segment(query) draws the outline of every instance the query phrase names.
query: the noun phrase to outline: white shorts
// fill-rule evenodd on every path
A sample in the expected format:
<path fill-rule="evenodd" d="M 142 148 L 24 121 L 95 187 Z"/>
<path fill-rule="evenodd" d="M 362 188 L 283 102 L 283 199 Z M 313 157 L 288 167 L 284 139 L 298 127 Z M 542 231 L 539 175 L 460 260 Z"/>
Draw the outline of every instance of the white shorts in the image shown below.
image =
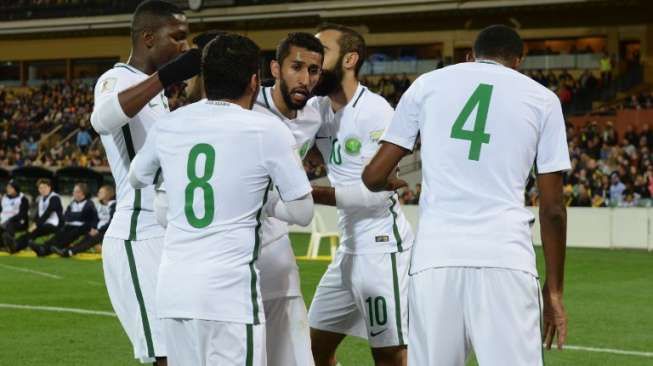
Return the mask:
<path fill-rule="evenodd" d="M 408 274 L 411 252 L 409 248 L 402 252 L 354 255 L 338 251 L 319 284 L 309 310 L 309 323 L 311 328 L 368 339 L 371 348 L 407 345 L 408 307 Z"/>
<path fill-rule="evenodd" d="M 496 268 L 447 267 L 424 270 L 411 276 L 410 293 L 410 312 L 408 359 L 408 365 L 451 366 L 463 366 L 472 348 L 480 365 L 524 365 L 535 366 L 542 365 L 542 342 L 540 330 L 540 293 L 538 279 L 530 273 L 515 270 Z"/>
<path fill-rule="evenodd" d="M 143 363 L 153 363 L 156 357 L 166 357 L 166 345 L 161 321 L 156 317 L 155 304 L 155 292 L 158 272 L 164 240 L 160 238 L 155 238 L 138 241 L 129 241 L 109 237 L 105 237 L 103 241 L 102 257 L 106 287 L 114 310 L 134 348 L 134 356 Z"/>
<path fill-rule="evenodd" d="M 272 299 L 263 302 L 264 306 L 266 321 L 267 358 L 268 366 L 312 366 L 314 363 L 311 349 L 310 336 L 306 307 L 302 296 Z"/>
<path fill-rule="evenodd" d="M 192 319 L 183 319 L 167 318 L 163 320 L 168 348 L 168 355 L 167 362 L 169 366 L 266 366 L 265 345 L 265 325 L 260 325 Z"/>
<path fill-rule="evenodd" d="M 256 262 L 256 265 L 260 273 L 260 287 L 262 300 L 264 301 L 277 298 L 301 296 L 299 273 L 298 268 L 288 235 L 285 235 L 275 241 L 262 247 L 261 252 Z"/>

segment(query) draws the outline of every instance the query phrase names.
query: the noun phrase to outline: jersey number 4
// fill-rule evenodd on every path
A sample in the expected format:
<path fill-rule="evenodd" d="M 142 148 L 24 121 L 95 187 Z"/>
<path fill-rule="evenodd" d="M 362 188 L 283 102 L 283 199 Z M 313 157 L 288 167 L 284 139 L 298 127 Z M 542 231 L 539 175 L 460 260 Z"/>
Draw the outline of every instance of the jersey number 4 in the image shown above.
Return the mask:
<path fill-rule="evenodd" d="M 479 85 L 466 103 L 453 124 L 450 137 L 454 139 L 466 140 L 470 141 L 470 148 L 468 156 L 469 160 L 479 161 L 482 144 L 489 144 L 490 140 L 490 134 L 485 133 L 486 124 L 488 112 L 493 86 L 488 84 L 479 84 Z M 465 130 L 464 126 L 473 111 L 478 105 L 478 109 L 474 125 L 472 130 Z"/>
<path fill-rule="evenodd" d="M 208 183 L 213 174 L 215 163 L 215 150 L 211 145 L 202 143 L 193 146 L 189 153 L 187 168 L 187 174 L 189 182 L 185 189 L 185 199 L 184 210 L 188 223 L 195 228 L 203 228 L 209 225 L 213 221 L 214 215 L 214 192 L 212 186 Z M 203 192 L 204 206 L 204 215 L 200 218 L 196 216 L 193 205 L 196 188 Z M 205 156 L 204 168 L 203 174 L 199 177 L 196 170 L 197 161 L 200 154 Z"/>

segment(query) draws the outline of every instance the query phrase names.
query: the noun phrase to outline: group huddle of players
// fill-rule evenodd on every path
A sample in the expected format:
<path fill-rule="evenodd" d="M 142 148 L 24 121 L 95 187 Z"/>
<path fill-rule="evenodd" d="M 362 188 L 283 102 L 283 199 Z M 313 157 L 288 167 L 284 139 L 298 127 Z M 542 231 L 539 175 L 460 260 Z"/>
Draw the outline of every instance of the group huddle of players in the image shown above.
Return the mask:
<path fill-rule="evenodd" d="M 226 32 L 205 32 L 188 44 L 188 23 L 180 8 L 161 0 L 147 0 L 138 6 L 132 20 L 132 53 L 127 63 L 118 63 L 97 80 L 91 124 L 100 135 L 117 187 L 117 209 L 102 245 L 106 284 L 114 310 L 134 347 L 134 356 L 144 362 L 185 366 L 204 365 L 337 365 L 335 350 L 347 334 L 367 339 L 376 365 L 463 365 L 472 349 L 481 365 L 542 365 L 542 339 L 549 348 L 556 334 L 561 348 L 567 332 L 562 297 L 566 218 L 562 199 L 562 171 L 570 168 L 564 123 L 558 97 L 517 71 L 524 47 L 516 31 L 504 26 L 491 26 L 479 32 L 470 61 L 421 75 L 403 96 L 395 112 L 386 100 L 357 81 L 365 56 L 365 39 L 351 28 L 331 24 L 320 27 L 315 34 L 292 32 L 280 42 L 270 68 L 275 84 L 261 87 L 259 47 L 247 37 Z M 318 286 L 308 312 L 300 290 L 300 278 L 288 234 L 288 224 L 308 225 L 313 217 L 314 203 L 337 206 L 340 246 Z M 406 184 L 396 177 L 396 166 L 413 148 L 420 134 L 423 178 L 419 232 L 414 236 L 394 192 Z M 541 291 L 529 231 L 534 218 L 524 207 L 522 190 L 534 164 L 537 170 L 542 206 L 540 216 L 546 261 L 546 280 Z M 321 158 L 326 165 L 330 187 L 310 186 L 301 160 Z M 191 103 L 170 113 L 164 89 L 185 81 Z"/>

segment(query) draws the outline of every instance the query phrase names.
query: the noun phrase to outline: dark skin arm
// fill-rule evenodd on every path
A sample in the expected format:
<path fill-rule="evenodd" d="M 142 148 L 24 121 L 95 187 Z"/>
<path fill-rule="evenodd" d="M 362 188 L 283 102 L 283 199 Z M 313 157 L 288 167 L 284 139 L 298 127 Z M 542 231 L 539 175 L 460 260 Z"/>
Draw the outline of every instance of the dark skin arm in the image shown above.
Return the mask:
<path fill-rule="evenodd" d="M 561 171 L 552 173 L 538 175 L 537 182 L 540 198 L 539 216 L 540 220 L 542 243 L 545 260 L 545 282 L 543 288 L 544 312 L 543 317 L 544 323 L 543 336 L 547 349 L 551 348 L 554 337 L 557 333 L 557 345 L 560 350 L 566 340 L 567 330 L 567 319 L 562 300 L 563 296 L 564 268 L 566 245 L 566 208 L 563 202 L 563 179 Z"/>
<path fill-rule="evenodd" d="M 393 191 L 408 184 L 396 178 L 396 168 L 402 158 L 411 152 L 399 146 L 388 142 L 382 141 L 380 144 L 381 146 L 369 164 L 365 168 L 362 175 L 363 182 L 370 191 L 377 192 L 386 190 Z"/>
<path fill-rule="evenodd" d="M 146 79 L 141 82 L 118 93 L 118 100 L 125 114 L 130 118 L 135 116 L 147 104 L 163 90 L 163 86 L 158 76 L 158 73 L 154 73 Z"/>

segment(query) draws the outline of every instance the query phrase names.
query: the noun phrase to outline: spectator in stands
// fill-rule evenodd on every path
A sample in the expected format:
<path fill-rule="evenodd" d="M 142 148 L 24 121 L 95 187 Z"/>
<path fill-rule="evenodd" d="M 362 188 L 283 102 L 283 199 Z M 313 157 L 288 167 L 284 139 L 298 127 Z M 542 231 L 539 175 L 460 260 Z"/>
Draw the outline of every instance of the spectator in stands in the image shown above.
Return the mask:
<path fill-rule="evenodd" d="M 612 80 L 612 71 L 613 67 L 611 58 L 607 52 L 604 52 L 599 62 L 600 62 L 601 81 L 603 86 L 606 87 L 610 85 Z"/>
<path fill-rule="evenodd" d="M 74 186 L 73 193 L 73 200 L 67 208 L 64 214 L 64 225 L 58 230 L 54 236 L 42 245 L 32 245 L 32 249 L 40 256 L 48 255 L 57 247 L 66 247 L 77 240 L 83 235 L 87 234 L 93 228 L 97 227 L 98 217 L 96 207 L 88 196 L 88 186 L 84 183 L 78 183 Z"/>
<path fill-rule="evenodd" d="M 98 193 L 98 203 L 96 206 L 98 217 L 98 221 L 96 227 L 91 228 L 89 232 L 76 244 L 69 247 L 53 247 L 53 251 L 63 257 L 70 257 L 80 253 L 84 252 L 93 247 L 101 244 L 105 233 L 109 226 L 115 212 L 116 203 L 115 196 L 115 192 L 113 186 L 106 185 L 101 187 Z"/>
<path fill-rule="evenodd" d="M 22 193 L 15 181 L 11 180 L 7 184 L 5 189 L 6 193 L 2 198 L 1 202 L 0 221 L 0 247 L 6 247 L 9 251 L 15 246 L 15 237 L 17 232 L 26 230 L 28 226 L 28 218 L 29 202 L 26 196 Z"/>
<path fill-rule="evenodd" d="M 611 121 L 607 121 L 604 129 L 601 135 L 602 143 L 607 146 L 615 146 L 617 143 L 617 133 Z"/>
<path fill-rule="evenodd" d="M 54 234 L 63 222 L 63 210 L 61 200 L 58 194 L 53 191 L 52 182 L 48 179 L 38 179 L 37 186 L 39 192 L 39 196 L 36 201 L 37 207 L 37 211 L 35 221 L 36 227 L 32 230 L 17 240 L 17 244 L 12 251 L 17 252 L 29 246 L 34 245 L 33 241 L 40 237 L 48 235 Z"/>
<path fill-rule="evenodd" d="M 622 183 L 618 173 L 612 173 L 611 179 L 612 183 L 609 190 L 610 200 L 611 205 L 615 206 L 619 206 L 622 202 L 624 197 L 624 192 L 626 189 L 625 185 Z"/>
<path fill-rule="evenodd" d="M 639 135 L 635 131 L 633 125 L 628 125 L 626 128 L 625 135 L 624 133 L 624 138 L 630 145 L 637 146 L 639 142 Z"/>
<path fill-rule="evenodd" d="M 88 149 L 88 148 L 92 142 L 91 134 L 90 133 L 87 125 L 85 123 L 79 130 L 76 137 L 76 143 L 78 148 L 85 154 Z"/>

